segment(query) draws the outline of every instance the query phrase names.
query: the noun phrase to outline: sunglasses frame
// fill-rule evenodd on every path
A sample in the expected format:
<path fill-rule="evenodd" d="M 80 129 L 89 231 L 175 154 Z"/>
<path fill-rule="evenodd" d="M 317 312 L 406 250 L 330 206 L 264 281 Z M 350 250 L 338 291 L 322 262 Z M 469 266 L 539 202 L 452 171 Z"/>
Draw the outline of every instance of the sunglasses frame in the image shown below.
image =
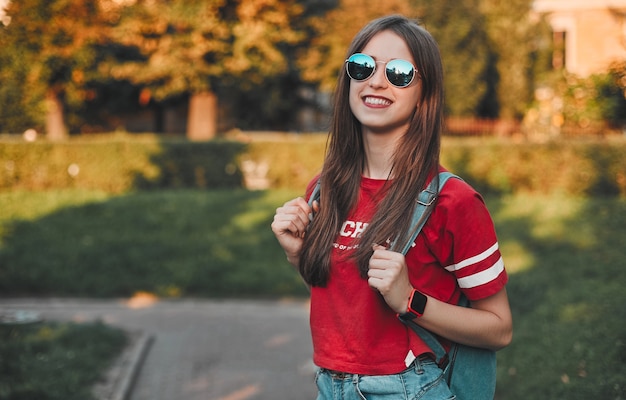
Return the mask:
<path fill-rule="evenodd" d="M 388 83 L 397 88 L 406 88 L 410 86 L 413 82 L 418 74 L 417 68 L 410 62 L 406 60 L 402 59 L 392 59 L 388 61 L 376 61 L 373 57 L 368 55 L 364 53 L 355 53 L 348 57 L 345 61 L 345 69 L 348 76 L 351 79 L 358 82 L 362 82 L 367 80 L 371 78 L 375 73 L 377 69 L 377 64 L 381 63 L 384 64 L 385 72 L 385 77 Z M 412 74 L 411 79 L 406 85 L 400 86 L 395 84 L 389 79 L 387 67 L 388 64 L 393 62 L 398 61 L 406 63 L 412 67 L 413 74 Z M 356 56 L 362 56 L 366 57 L 372 61 L 374 66 L 372 72 L 365 78 L 361 79 L 357 79 L 353 77 L 350 73 L 348 66 L 350 62 L 354 63 L 351 59 Z"/>

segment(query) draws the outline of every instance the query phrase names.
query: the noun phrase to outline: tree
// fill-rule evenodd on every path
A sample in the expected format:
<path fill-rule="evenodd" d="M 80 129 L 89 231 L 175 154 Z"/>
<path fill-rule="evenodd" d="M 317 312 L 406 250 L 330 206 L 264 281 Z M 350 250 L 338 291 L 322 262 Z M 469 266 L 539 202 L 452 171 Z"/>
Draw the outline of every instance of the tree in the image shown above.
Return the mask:
<path fill-rule="evenodd" d="M 116 3 L 108 0 L 21 0 L 11 2 L 5 12 L 11 17 L 10 25 L 0 28 L 0 57 L 4 62 L 0 61 L 8 69 L 2 72 L 3 81 L 18 82 L 23 86 L 22 98 L 15 99 L 17 103 L 30 104 L 43 104 L 45 116 L 44 123 L 47 135 L 52 139 L 62 139 L 68 135 L 64 115 L 65 106 L 77 106 L 93 95 L 88 88 L 88 83 L 97 73 L 97 53 L 94 47 L 106 43 L 110 27 L 116 22 L 117 10 L 109 5 Z"/>
<path fill-rule="evenodd" d="M 604 100 L 603 116 L 611 125 L 615 127 L 619 126 L 622 130 L 626 129 L 626 61 L 612 63 L 610 67 L 606 83 L 600 86 L 599 90 L 601 98 L 600 101 Z"/>
<path fill-rule="evenodd" d="M 193 140 L 205 140 L 215 137 L 217 129 L 217 99 L 220 91 L 246 88 L 262 83 L 265 78 L 285 73 L 287 69 L 284 48 L 299 43 L 303 35 L 291 26 L 291 20 L 302 12 L 302 8 L 293 0 L 286 1 L 272 0 L 240 0 L 236 1 L 210 0 L 199 2 L 194 0 L 152 1 L 140 1 L 126 9 L 122 22 L 116 30 L 116 38 L 121 44 L 139 49 L 140 58 L 110 65 L 110 74 L 119 79 L 126 79 L 144 88 L 155 101 L 162 101 L 175 96 L 190 95 L 187 129 L 187 137 Z"/>
<path fill-rule="evenodd" d="M 369 20 L 386 14 L 399 13 L 419 19 L 435 38 L 440 46 L 445 70 L 446 113 L 451 116 L 471 116 L 517 118 L 521 117 L 532 98 L 536 59 L 540 56 L 541 31 L 538 22 L 532 20 L 530 12 L 530 0 L 514 0 L 510 2 L 495 0 L 398 0 L 383 2 L 348 0 L 339 0 L 337 7 L 311 20 L 309 24 L 311 41 L 299 58 L 299 66 L 306 81 L 318 84 L 322 91 L 331 91 L 336 81 L 337 74 L 343 66 L 345 50 L 356 32 Z"/>
<path fill-rule="evenodd" d="M 445 68 L 446 104 L 449 115 L 474 115 L 478 113 L 490 91 L 486 77 L 489 72 L 490 56 L 487 37 L 484 28 L 484 19 L 479 9 L 479 0 L 442 0 L 438 1 L 422 0 L 391 0 L 386 2 L 351 0 L 340 0 L 337 7 L 310 21 L 312 34 L 309 48 L 303 51 L 299 59 L 299 65 L 304 79 L 309 82 L 317 83 L 322 91 L 331 91 L 336 81 L 338 72 L 342 70 L 348 45 L 359 29 L 372 19 L 388 14 L 397 13 L 419 20 L 431 33 L 439 43 Z"/>
<path fill-rule="evenodd" d="M 506 119 L 519 118 L 524 115 L 529 104 L 533 100 L 534 62 L 537 53 L 541 50 L 539 45 L 541 37 L 540 21 L 534 21 L 531 17 L 531 6 L 532 0 L 512 0 L 505 2 L 497 0 L 483 0 L 480 8 L 485 16 L 486 29 L 492 51 L 497 56 L 495 60 L 495 68 L 497 75 L 497 90 L 495 94 L 498 100 L 499 116 Z"/>
<path fill-rule="evenodd" d="M 493 90 L 489 84 L 488 77 L 490 73 L 489 65 L 491 56 L 485 31 L 485 20 L 479 8 L 479 0 L 443 0 L 437 1 L 419 0 L 420 16 L 425 26 L 437 41 L 442 55 L 444 67 L 446 102 L 447 114 L 453 116 L 472 116 L 488 113 L 484 106 L 484 101 L 488 100 Z"/>
<path fill-rule="evenodd" d="M 0 132 L 19 132 L 28 128 L 40 128 L 37 116 L 41 114 L 36 111 L 38 107 L 37 102 L 27 101 L 33 97 L 27 97 L 23 95 L 28 69 L 28 64 L 24 52 L 19 51 L 16 42 L 11 42 L 7 40 L 6 29 L 0 24 Z M 7 26 L 10 21 L 7 20 Z"/>
<path fill-rule="evenodd" d="M 339 0 L 337 6 L 329 9 L 323 9 L 321 15 L 311 17 L 307 23 L 310 40 L 307 46 L 301 52 L 298 58 L 298 64 L 304 81 L 318 85 L 321 91 L 329 92 L 333 90 L 337 79 L 337 74 L 343 71 L 347 48 L 358 31 L 367 23 L 376 18 L 391 14 L 402 14 L 408 17 L 417 18 L 417 11 L 411 0 L 390 0 L 383 2 L 372 0 Z"/>

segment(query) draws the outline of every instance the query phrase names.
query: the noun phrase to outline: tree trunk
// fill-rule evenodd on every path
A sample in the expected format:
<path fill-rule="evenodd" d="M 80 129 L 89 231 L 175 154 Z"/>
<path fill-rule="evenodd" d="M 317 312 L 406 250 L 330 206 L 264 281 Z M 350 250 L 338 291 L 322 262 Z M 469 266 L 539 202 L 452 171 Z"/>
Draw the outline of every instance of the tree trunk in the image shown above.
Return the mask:
<path fill-rule="evenodd" d="M 191 140 L 198 141 L 209 140 L 215 137 L 217 133 L 217 96 L 212 92 L 206 91 L 192 94 L 189 101 L 189 109 L 187 125 L 187 138 Z"/>
<path fill-rule="evenodd" d="M 54 90 L 49 90 L 46 97 L 46 134 L 49 140 L 65 140 L 68 136 L 64 121 L 64 111 L 63 104 L 58 95 Z"/>

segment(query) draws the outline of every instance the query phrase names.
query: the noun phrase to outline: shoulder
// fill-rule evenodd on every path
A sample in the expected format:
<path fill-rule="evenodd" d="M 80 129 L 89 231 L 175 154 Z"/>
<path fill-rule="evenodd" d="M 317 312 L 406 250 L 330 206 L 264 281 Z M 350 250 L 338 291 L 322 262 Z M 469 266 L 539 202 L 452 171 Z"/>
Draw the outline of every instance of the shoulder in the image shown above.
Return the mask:
<path fill-rule="evenodd" d="M 438 206 L 445 207 L 466 207 L 479 206 L 484 207 L 485 205 L 483 197 L 468 183 L 460 177 L 450 177 L 441 190 L 438 197 Z"/>
<path fill-rule="evenodd" d="M 429 221 L 431 229 L 440 230 L 449 230 L 468 229 L 473 230 L 492 229 L 493 221 L 482 196 L 468 183 L 462 179 L 450 178 L 445 184 L 440 192 L 433 212 Z"/>

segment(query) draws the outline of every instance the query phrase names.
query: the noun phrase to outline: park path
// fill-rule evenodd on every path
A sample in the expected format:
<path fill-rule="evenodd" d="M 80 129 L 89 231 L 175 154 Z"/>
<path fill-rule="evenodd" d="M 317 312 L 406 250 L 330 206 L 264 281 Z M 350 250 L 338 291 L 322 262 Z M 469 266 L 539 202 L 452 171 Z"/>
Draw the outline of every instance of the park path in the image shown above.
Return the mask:
<path fill-rule="evenodd" d="M 142 332 L 152 338 L 130 391 L 124 400 L 286 400 L 315 399 L 314 367 L 311 361 L 311 343 L 308 325 L 308 303 L 300 300 L 286 301 L 237 301 L 187 300 L 164 301 L 153 299 L 133 300 L 53 299 L 0 299 L 0 310 L 19 310 L 37 312 L 43 319 L 69 321 L 89 321 L 100 320 L 133 332 Z"/>

